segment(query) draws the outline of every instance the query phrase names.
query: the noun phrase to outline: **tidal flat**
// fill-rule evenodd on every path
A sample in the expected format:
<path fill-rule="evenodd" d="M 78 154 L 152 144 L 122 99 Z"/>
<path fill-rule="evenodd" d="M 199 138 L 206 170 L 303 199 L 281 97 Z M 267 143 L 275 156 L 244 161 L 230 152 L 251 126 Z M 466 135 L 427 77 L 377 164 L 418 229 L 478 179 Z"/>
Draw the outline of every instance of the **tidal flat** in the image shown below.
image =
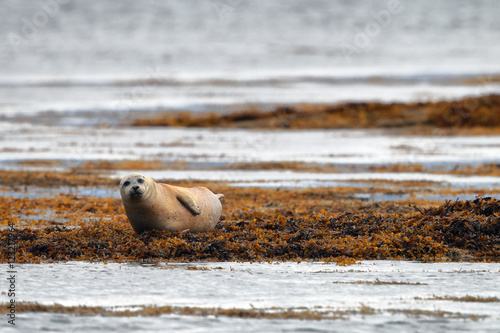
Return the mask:
<path fill-rule="evenodd" d="M 126 124 L 98 127 L 68 125 L 63 114 L 56 124 L 40 124 L 37 115 L 23 119 L 10 119 L 0 123 L 2 130 L 0 172 L 0 229 L 3 269 L 15 271 L 17 295 L 11 299 L 4 290 L 3 314 L 10 299 L 16 300 L 17 331 L 117 330 L 149 332 L 167 329 L 183 332 L 211 330 L 250 332 L 355 331 L 359 332 L 426 331 L 433 332 L 465 330 L 494 333 L 500 323 L 498 282 L 500 277 L 499 219 L 500 205 L 499 137 L 495 127 L 384 128 L 328 129 L 163 127 Z M 137 236 L 126 219 L 117 186 L 121 176 L 138 171 L 157 180 L 184 186 L 204 186 L 225 194 L 222 219 L 214 230 L 203 234 L 151 231 Z"/>

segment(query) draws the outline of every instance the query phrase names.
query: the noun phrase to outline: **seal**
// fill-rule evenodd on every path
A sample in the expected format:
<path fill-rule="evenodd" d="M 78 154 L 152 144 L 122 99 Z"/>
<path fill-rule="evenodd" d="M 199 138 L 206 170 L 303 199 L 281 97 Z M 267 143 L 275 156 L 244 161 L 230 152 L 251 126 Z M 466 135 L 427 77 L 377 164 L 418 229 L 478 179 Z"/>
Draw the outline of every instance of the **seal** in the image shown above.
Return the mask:
<path fill-rule="evenodd" d="M 127 217 L 135 232 L 140 233 L 146 230 L 157 230 L 180 231 L 188 230 L 194 233 L 204 232 L 213 229 L 219 220 L 222 212 L 221 200 L 225 198 L 223 194 L 215 194 L 205 187 L 198 187 L 188 188 L 170 185 L 156 182 L 152 179 L 141 174 L 134 173 L 126 176 L 120 181 L 120 192 Z"/>

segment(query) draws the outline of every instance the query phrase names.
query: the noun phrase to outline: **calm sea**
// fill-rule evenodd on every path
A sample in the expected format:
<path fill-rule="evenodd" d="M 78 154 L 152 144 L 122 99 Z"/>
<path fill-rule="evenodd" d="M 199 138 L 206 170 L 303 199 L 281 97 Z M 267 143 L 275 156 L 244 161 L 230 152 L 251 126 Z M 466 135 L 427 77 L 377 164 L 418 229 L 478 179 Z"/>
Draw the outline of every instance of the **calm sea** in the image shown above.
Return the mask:
<path fill-rule="evenodd" d="M 500 92 L 498 77 L 500 73 L 500 2 L 491 0 L 444 0 L 304 1 L 188 0 L 184 1 L 110 0 L 91 1 L 83 0 L 5 0 L 0 2 L 0 111 L 4 116 L 45 111 L 149 111 L 177 109 L 196 111 L 210 109 L 222 110 L 230 105 L 292 103 L 333 103 L 341 101 L 396 101 L 450 99 L 471 95 Z"/>

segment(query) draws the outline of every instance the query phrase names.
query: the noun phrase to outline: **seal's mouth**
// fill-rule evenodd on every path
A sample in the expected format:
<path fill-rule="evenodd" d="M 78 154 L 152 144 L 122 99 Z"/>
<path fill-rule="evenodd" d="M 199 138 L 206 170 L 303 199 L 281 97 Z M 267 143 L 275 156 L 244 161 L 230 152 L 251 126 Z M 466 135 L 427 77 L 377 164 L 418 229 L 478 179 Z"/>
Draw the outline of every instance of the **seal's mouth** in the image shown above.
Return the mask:
<path fill-rule="evenodd" d="M 144 192 L 144 190 L 140 189 L 136 189 L 138 190 L 132 190 L 129 195 L 130 198 L 139 198 L 143 196 Z"/>

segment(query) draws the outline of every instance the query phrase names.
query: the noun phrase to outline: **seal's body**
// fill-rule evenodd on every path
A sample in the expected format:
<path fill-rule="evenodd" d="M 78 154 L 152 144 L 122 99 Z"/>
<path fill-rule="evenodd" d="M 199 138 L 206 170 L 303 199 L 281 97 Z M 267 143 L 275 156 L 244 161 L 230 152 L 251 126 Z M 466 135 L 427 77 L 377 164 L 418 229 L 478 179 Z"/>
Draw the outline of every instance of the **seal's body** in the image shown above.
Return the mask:
<path fill-rule="evenodd" d="M 139 233 L 145 230 L 166 230 L 173 231 L 188 230 L 195 233 L 203 232 L 213 229 L 219 220 L 222 212 L 222 206 L 220 201 L 225 197 L 221 194 L 215 194 L 204 187 L 187 188 L 158 183 L 148 177 L 138 174 L 130 174 L 122 179 L 120 183 L 120 191 L 126 214 L 134 230 Z"/>

